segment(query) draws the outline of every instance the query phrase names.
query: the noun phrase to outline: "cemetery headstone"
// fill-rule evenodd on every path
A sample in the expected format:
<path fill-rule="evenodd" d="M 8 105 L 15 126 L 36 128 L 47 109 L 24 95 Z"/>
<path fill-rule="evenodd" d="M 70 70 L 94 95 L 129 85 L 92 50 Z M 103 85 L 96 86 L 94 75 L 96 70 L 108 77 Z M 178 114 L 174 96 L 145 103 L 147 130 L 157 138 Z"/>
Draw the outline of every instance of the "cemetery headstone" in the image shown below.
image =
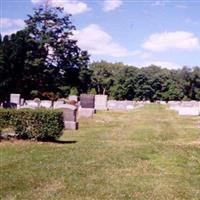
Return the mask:
<path fill-rule="evenodd" d="M 82 94 L 80 97 L 80 106 L 78 112 L 79 110 L 79 117 L 91 118 L 95 112 L 94 106 L 95 96 L 91 94 Z"/>
<path fill-rule="evenodd" d="M 23 106 L 25 102 L 24 98 L 21 98 L 20 102 L 20 106 Z"/>
<path fill-rule="evenodd" d="M 162 105 L 166 105 L 166 101 L 160 101 L 161 106 Z"/>
<path fill-rule="evenodd" d="M 169 101 L 168 103 L 170 107 L 170 109 L 177 111 L 179 115 L 184 116 L 198 116 L 200 113 L 199 102 L 195 101 Z"/>
<path fill-rule="evenodd" d="M 3 102 L 3 108 L 17 108 L 17 104 L 15 103 L 7 102 Z"/>
<path fill-rule="evenodd" d="M 112 110 L 117 109 L 117 104 L 116 106 L 117 102 L 116 100 L 110 100 L 107 102 L 108 108 L 108 109 Z"/>
<path fill-rule="evenodd" d="M 81 94 L 80 99 L 80 106 L 83 108 L 94 108 L 94 99 L 95 101 L 94 95 L 90 94 Z"/>
<path fill-rule="evenodd" d="M 109 100 L 108 103 L 108 109 L 113 110 L 129 110 L 134 109 L 134 105 L 133 101 L 123 101 Z"/>
<path fill-rule="evenodd" d="M 26 100 L 25 102 L 25 106 L 23 107 L 30 108 L 38 108 L 39 107 L 39 103 L 33 100 Z"/>
<path fill-rule="evenodd" d="M 95 109 L 91 108 L 85 108 L 79 107 L 78 113 L 79 115 L 79 117 L 88 118 L 92 118 L 95 112 Z"/>
<path fill-rule="evenodd" d="M 107 110 L 107 95 L 95 95 L 95 109 L 98 110 Z"/>
<path fill-rule="evenodd" d="M 16 94 L 12 93 L 11 95 L 10 93 L 10 103 L 14 103 L 18 105 L 20 105 L 20 94 Z"/>
<path fill-rule="evenodd" d="M 45 108 L 51 108 L 52 106 L 52 101 L 48 100 L 42 100 L 40 103 L 40 107 Z"/>
<path fill-rule="evenodd" d="M 38 108 L 33 106 L 28 105 L 25 103 L 22 107 L 21 105 L 19 109 L 33 109 Z"/>
<path fill-rule="evenodd" d="M 57 109 L 61 109 L 63 112 L 63 119 L 66 131 L 67 130 L 76 130 L 78 129 L 77 114 L 77 107 L 69 104 L 61 104 L 57 106 Z"/>
<path fill-rule="evenodd" d="M 185 116 L 198 116 L 199 115 L 199 111 L 198 107 L 180 107 L 178 113 L 180 114 L 178 115 Z"/>
<path fill-rule="evenodd" d="M 58 101 L 54 101 L 53 104 L 53 108 L 59 108 L 62 104 L 63 106 L 65 102 L 64 101 L 64 100 L 56 100 Z"/>
<path fill-rule="evenodd" d="M 78 102 L 78 96 L 74 95 L 70 95 L 68 98 L 69 101 L 74 101 Z"/>

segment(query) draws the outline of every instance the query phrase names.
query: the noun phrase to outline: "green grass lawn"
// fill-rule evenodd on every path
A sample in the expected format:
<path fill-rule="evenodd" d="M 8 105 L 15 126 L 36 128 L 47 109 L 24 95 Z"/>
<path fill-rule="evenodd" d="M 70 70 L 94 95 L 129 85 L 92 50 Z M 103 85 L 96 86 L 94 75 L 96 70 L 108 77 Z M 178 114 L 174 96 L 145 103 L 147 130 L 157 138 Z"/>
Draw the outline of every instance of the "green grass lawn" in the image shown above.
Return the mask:
<path fill-rule="evenodd" d="M 80 120 L 80 129 L 75 132 L 68 131 L 61 137 L 62 143 L 12 142 L 3 142 L 0 144 L 1 158 L 0 162 L 1 172 L 1 194 L 0 199 L 40 200 L 104 200 L 133 199 L 140 200 L 144 199 L 153 200 L 172 200 L 177 199 L 200 200 L 200 144 L 199 140 L 200 132 L 197 125 L 199 117 L 179 117 L 175 112 L 167 110 L 165 107 L 157 105 L 150 105 L 140 109 L 126 112 L 115 111 L 101 112 L 97 113 L 93 119 L 85 120 Z"/>

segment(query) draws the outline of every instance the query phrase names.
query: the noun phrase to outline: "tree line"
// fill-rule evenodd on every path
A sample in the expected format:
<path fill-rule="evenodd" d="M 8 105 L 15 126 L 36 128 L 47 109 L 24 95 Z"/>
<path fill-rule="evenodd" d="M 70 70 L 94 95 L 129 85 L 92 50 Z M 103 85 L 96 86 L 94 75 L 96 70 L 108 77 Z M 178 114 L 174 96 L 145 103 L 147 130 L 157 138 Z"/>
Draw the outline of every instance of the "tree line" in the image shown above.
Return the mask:
<path fill-rule="evenodd" d="M 191 68 L 185 67 L 175 70 L 164 69 L 157 66 L 151 66 L 143 68 L 139 68 L 121 63 L 110 63 L 105 61 L 101 61 L 90 63 L 90 57 L 87 51 L 83 51 L 78 47 L 77 42 L 73 37 L 73 32 L 75 28 L 70 19 L 71 16 L 63 13 L 63 9 L 59 8 L 41 7 L 34 10 L 34 15 L 28 15 L 25 28 L 12 35 L 0 36 L 0 101 L 8 99 L 10 93 L 19 93 L 26 99 L 38 97 L 42 99 L 54 99 L 66 97 L 70 94 L 77 95 L 81 93 L 106 94 L 112 99 L 123 100 L 149 100 L 153 101 L 158 100 L 200 100 L 200 67 L 198 66 Z"/>
<path fill-rule="evenodd" d="M 196 67 L 192 68 L 184 67 L 182 69 L 172 70 L 167 69 L 152 65 L 148 67 L 139 68 L 131 66 L 127 66 L 121 63 L 117 63 L 114 64 L 103 61 L 99 62 L 95 62 L 91 64 L 92 76 L 91 82 L 95 89 L 99 93 L 107 93 L 111 97 L 118 100 L 124 100 L 122 99 L 133 100 L 151 100 L 149 101 L 163 100 L 167 101 L 172 100 L 200 100 L 200 67 Z"/>

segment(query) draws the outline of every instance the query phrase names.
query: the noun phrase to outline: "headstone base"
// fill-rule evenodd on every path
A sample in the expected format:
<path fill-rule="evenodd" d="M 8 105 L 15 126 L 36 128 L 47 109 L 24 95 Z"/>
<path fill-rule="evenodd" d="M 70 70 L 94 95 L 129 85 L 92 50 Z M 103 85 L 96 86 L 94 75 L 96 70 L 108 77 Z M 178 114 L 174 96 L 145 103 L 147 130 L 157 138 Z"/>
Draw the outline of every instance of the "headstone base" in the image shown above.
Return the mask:
<path fill-rule="evenodd" d="M 96 111 L 94 110 L 96 109 L 90 108 L 80 108 L 79 111 L 79 117 L 90 118 L 92 118 Z"/>
<path fill-rule="evenodd" d="M 78 122 L 69 121 L 65 121 L 64 124 L 66 130 L 77 130 L 78 128 Z"/>
<path fill-rule="evenodd" d="M 98 111 L 99 110 L 105 111 L 109 109 L 108 108 L 104 106 L 96 106 L 95 109 L 96 110 Z"/>

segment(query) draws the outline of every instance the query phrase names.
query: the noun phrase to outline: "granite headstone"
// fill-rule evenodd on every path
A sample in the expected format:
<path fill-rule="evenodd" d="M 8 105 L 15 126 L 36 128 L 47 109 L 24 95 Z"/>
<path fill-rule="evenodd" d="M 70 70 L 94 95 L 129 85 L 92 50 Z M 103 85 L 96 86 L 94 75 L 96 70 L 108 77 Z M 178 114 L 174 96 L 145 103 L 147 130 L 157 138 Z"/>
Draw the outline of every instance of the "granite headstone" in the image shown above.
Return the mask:
<path fill-rule="evenodd" d="M 63 119 L 66 131 L 67 130 L 76 130 L 78 128 L 77 115 L 77 107 L 69 104 L 61 104 L 63 105 L 59 105 L 55 108 L 60 109 L 63 111 Z"/>
<path fill-rule="evenodd" d="M 80 99 L 80 104 L 81 108 L 94 108 L 94 102 L 95 98 L 94 95 L 90 94 L 81 94 Z"/>

